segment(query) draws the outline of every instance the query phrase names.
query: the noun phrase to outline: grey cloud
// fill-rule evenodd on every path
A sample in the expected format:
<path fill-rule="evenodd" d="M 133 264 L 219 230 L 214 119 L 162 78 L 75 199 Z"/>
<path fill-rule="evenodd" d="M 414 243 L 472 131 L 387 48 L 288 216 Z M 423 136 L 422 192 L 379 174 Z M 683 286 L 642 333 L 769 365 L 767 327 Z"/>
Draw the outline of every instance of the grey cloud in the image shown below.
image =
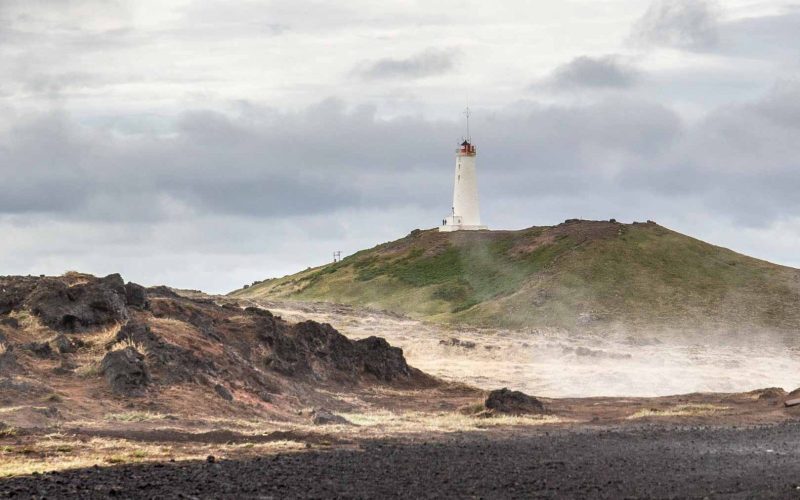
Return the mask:
<path fill-rule="evenodd" d="M 760 114 L 769 118 L 777 124 L 793 128 L 800 128 L 800 80 L 790 81 L 780 81 L 774 88 L 771 93 L 767 96 L 757 105 L 756 109 Z"/>
<path fill-rule="evenodd" d="M 638 82 L 640 74 L 637 68 L 625 62 L 618 56 L 608 55 L 610 56 L 596 57 L 582 56 L 556 68 L 550 77 L 533 86 L 537 87 L 544 86 L 551 89 L 557 90 L 583 88 L 598 89 L 617 89 L 630 88 Z"/>
<path fill-rule="evenodd" d="M 225 213 L 254 216 L 296 216 L 363 206 L 391 206 L 420 202 L 426 187 L 418 188 L 416 197 L 407 198 L 392 188 L 397 179 L 426 166 L 432 145 L 444 139 L 435 124 L 419 120 L 380 121 L 368 107 L 348 111 L 338 101 L 327 101 L 295 114 L 271 110 L 235 116 L 208 111 L 184 112 L 167 137 L 150 131 L 127 137 L 114 130 L 102 131 L 79 125 L 62 114 L 49 115 L 18 124 L 0 145 L 0 173 L 6 181 L 4 189 L 17 195 L 3 197 L 0 210 L 7 213 L 48 213 L 68 219 L 105 218 L 112 220 L 163 219 L 172 216 L 167 209 L 161 210 L 153 200 L 171 200 L 166 206 L 177 204 L 196 212 Z"/>
<path fill-rule="evenodd" d="M 78 89 L 98 86 L 102 84 L 102 80 L 99 76 L 86 72 L 64 72 L 62 73 L 39 73 L 28 75 L 22 75 L 21 79 L 24 86 L 27 91 L 35 93 L 50 94 L 56 94 L 68 89 Z"/>
<path fill-rule="evenodd" d="M 371 62 L 364 63 L 358 67 L 354 71 L 363 78 L 368 80 L 379 79 L 413 79 L 439 75 L 454 71 L 459 53 L 453 50 L 429 49 L 404 59 L 386 58 Z"/>
<path fill-rule="evenodd" d="M 800 160 L 796 153 L 796 146 L 800 141 L 800 118 L 795 101 L 800 89 L 800 84 L 784 82 L 762 98 L 754 102 L 725 106 L 711 113 L 703 120 L 689 128 L 679 142 L 665 153 L 655 158 L 649 169 L 628 172 L 621 180 L 627 188 L 636 190 L 643 189 L 670 196 L 680 195 L 697 197 L 714 212 L 739 224 L 752 227 L 767 227 L 780 220 L 800 216 L 800 200 L 796 195 L 800 187 Z"/>
<path fill-rule="evenodd" d="M 656 46 L 665 46 L 691 50 L 707 50 L 716 46 L 719 40 L 719 10 L 716 3 L 706 0 L 655 0 L 634 26 L 631 35 L 631 41 L 636 44 Z"/>
<path fill-rule="evenodd" d="M 722 23 L 719 28 L 720 42 L 716 49 L 728 56 L 761 58 L 781 56 L 797 61 L 798 54 L 797 45 L 797 37 L 800 32 L 800 7 L 796 6 L 780 14 L 745 18 Z"/>

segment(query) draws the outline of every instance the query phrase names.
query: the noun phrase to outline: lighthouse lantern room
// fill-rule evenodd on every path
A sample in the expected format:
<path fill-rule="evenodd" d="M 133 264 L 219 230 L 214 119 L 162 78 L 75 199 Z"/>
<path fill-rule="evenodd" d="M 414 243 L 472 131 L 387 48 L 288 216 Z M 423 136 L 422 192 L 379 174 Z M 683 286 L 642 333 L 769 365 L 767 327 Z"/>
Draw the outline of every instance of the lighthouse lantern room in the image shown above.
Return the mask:
<path fill-rule="evenodd" d="M 467 230 L 487 230 L 487 226 L 481 225 L 479 205 L 476 165 L 476 148 L 472 143 L 469 134 L 469 108 L 466 112 L 467 120 L 467 136 L 456 151 L 456 159 L 453 202 L 451 214 L 445 219 L 438 230 L 442 232 L 449 232 Z"/>

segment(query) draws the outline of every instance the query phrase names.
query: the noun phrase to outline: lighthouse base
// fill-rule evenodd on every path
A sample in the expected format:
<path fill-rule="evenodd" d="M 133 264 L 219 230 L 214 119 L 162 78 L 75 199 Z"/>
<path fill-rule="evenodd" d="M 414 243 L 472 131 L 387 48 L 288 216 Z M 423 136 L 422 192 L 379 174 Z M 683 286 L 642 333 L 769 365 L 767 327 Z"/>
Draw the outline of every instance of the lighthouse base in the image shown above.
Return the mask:
<path fill-rule="evenodd" d="M 483 225 L 476 225 L 464 224 L 464 217 L 456 215 L 452 215 L 443 220 L 443 224 L 439 228 L 439 232 L 471 231 L 488 230 L 488 227 Z M 474 219 L 468 222 L 480 222 L 480 220 L 474 220 Z"/>
<path fill-rule="evenodd" d="M 480 225 L 443 225 L 439 227 L 439 232 L 444 232 L 467 231 L 475 231 L 488 230 L 488 226 Z"/>

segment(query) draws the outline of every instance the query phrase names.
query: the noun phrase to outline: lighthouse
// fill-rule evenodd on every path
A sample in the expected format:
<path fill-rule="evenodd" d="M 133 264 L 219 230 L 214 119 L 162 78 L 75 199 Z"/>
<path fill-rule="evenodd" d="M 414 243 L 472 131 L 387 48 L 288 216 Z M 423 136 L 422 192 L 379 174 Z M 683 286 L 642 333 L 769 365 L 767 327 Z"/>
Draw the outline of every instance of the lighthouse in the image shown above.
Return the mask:
<path fill-rule="evenodd" d="M 467 136 L 456 151 L 453 203 L 450 215 L 446 217 L 439 229 L 440 232 L 487 230 L 487 226 L 481 225 L 479 203 L 476 164 L 477 151 L 469 135 L 469 108 L 466 112 L 467 120 Z"/>

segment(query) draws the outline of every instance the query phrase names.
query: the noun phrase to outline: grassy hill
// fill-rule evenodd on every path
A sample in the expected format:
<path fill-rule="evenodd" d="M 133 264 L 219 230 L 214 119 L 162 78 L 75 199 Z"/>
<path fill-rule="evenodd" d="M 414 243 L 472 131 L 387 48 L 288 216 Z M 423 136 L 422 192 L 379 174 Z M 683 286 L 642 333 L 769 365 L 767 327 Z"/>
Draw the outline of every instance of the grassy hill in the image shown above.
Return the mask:
<path fill-rule="evenodd" d="M 544 327 L 585 328 L 590 327 L 728 329 L 745 331 L 756 328 L 784 331 L 800 331 L 800 270 L 768 263 L 682 235 L 653 223 L 627 225 L 614 222 L 574 221 L 551 227 L 535 227 L 519 231 L 497 231 L 440 233 L 434 230 L 413 232 L 405 238 L 356 253 L 337 263 L 277 279 L 269 279 L 231 294 L 238 297 L 323 301 L 372 306 L 435 321 L 497 327 L 526 328 Z"/>

